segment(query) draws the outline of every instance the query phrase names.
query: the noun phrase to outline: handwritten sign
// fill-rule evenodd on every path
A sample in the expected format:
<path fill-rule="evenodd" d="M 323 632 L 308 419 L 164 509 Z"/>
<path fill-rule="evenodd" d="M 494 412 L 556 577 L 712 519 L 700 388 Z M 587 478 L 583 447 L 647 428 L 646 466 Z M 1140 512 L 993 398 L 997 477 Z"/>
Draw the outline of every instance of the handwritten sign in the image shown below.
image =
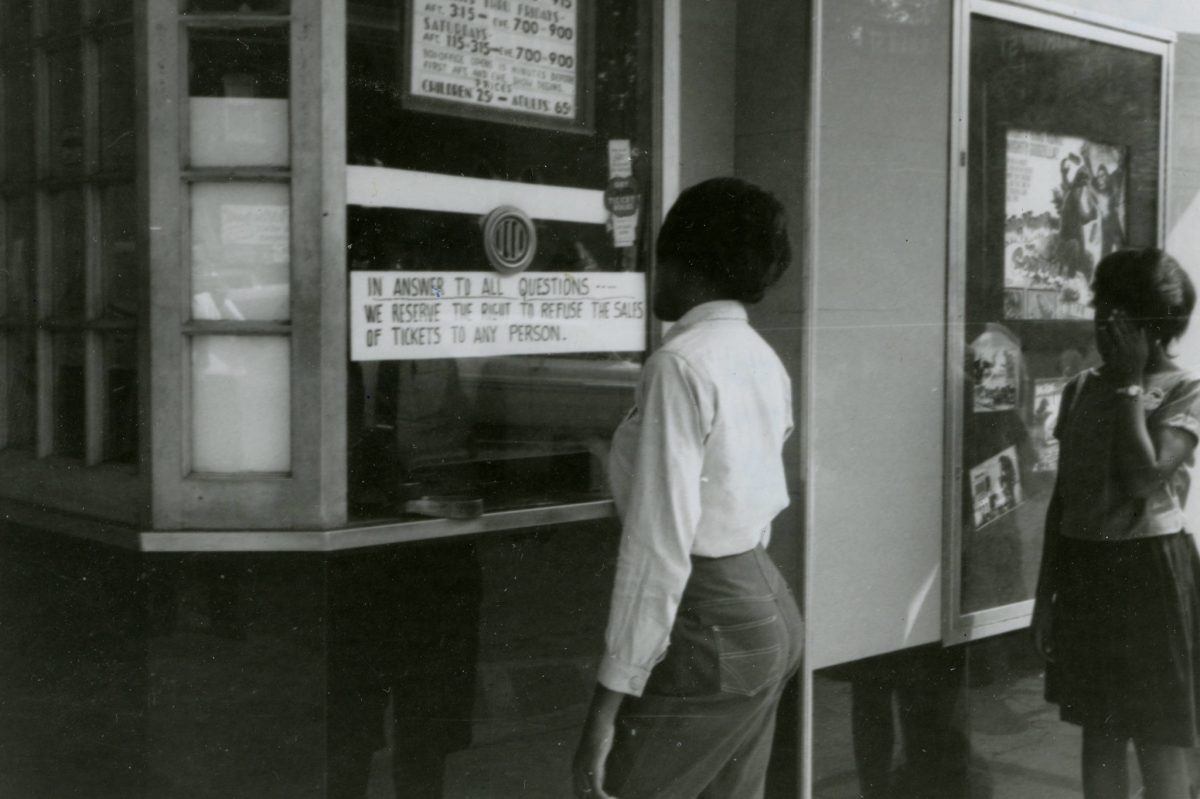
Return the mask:
<path fill-rule="evenodd" d="M 579 85 L 586 49 L 580 46 L 585 38 L 579 6 L 591 0 L 410 0 L 408 54 L 409 66 L 405 100 L 410 107 L 489 118 L 517 118 L 554 127 L 587 126 Z"/>
<path fill-rule="evenodd" d="M 508 276 L 485 272 L 434 272 L 358 271 L 350 273 L 351 358 L 356 361 L 475 357 L 499 355 L 595 352 L 629 352 L 645 350 L 647 313 L 645 274 L 629 272 L 530 273 Z"/>

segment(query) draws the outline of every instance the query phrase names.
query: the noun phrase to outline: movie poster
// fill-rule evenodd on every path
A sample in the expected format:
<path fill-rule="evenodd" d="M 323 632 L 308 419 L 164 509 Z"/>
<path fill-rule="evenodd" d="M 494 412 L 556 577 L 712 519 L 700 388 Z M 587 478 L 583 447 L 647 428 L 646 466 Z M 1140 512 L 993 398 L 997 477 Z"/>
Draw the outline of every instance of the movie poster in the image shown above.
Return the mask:
<path fill-rule="evenodd" d="M 1090 281 L 1099 259 L 1124 245 L 1126 237 L 1125 180 L 1128 173 L 1124 148 L 1079 138 L 1011 129 L 1007 134 L 1006 187 L 1004 259 L 1005 279 L 1004 318 L 1033 319 L 1090 319 Z"/>
<path fill-rule="evenodd" d="M 1034 472 L 1055 472 L 1057 467 L 1059 444 L 1054 435 L 1064 389 L 1068 381 L 1064 378 L 1037 379 L 1034 383 L 1034 402 L 1031 420 L 1031 437 L 1037 456 L 1037 460 L 1033 467 Z"/>
<path fill-rule="evenodd" d="M 1022 493 L 1016 446 L 1011 446 L 971 469 L 970 478 L 975 529 L 979 529 L 1016 509 L 1022 503 Z"/>
<path fill-rule="evenodd" d="M 1001 325 L 989 324 L 987 329 L 971 342 L 969 349 L 969 376 L 973 384 L 973 410 L 977 413 L 995 412 L 1013 410 L 1017 407 L 1019 398 L 1021 353 L 1020 341 Z"/>

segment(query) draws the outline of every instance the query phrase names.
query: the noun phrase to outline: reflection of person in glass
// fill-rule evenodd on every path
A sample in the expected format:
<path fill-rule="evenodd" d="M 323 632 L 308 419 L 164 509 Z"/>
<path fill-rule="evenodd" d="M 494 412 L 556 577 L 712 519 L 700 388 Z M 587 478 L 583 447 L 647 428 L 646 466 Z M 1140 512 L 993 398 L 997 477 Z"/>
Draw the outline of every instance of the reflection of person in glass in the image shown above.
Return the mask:
<path fill-rule="evenodd" d="M 1195 304 L 1194 286 L 1176 261 L 1158 249 L 1120 250 L 1099 263 L 1093 285 L 1096 339 L 1103 366 L 1080 374 L 1065 388 L 1055 433 L 1060 445 L 1058 480 L 1047 516 L 1033 623 L 1034 646 L 1048 660 L 1046 696 L 1059 706 L 1063 720 L 1083 726 L 1082 771 L 1086 799 L 1129 796 L 1126 749 L 1132 740 L 1139 762 L 1146 799 L 1184 799 L 1189 796 L 1185 751 L 1200 742 L 1200 560 L 1185 527 L 1184 508 L 1200 429 L 1200 377 L 1176 366 L 1169 347 L 1184 333 Z"/>
<path fill-rule="evenodd" d="M 792 428 L 791 383 L 779 358 L 747 322 L 746 303 L 757 302 L 786 269 L 790 258 L 783 208 L 773 196 L 743 181 L 725 178 L 706 181 L 682 193 L 664 222 L 657 245 L 658 270 L 653 310 L 660 319 L 677 322 L 645 365 L 636 406 L 614 434 L 609 477 L 624 524 L 603 661 L 575 763 L 575 790 L 578 797 L 762 796 L 779 698 L 801 655 L 801 616 L 788 588 L 764 550 L 773 517 L 789 503 L 781 450 Z"/>
<path fill-rule="evenodd" d="M 327 576 L 329 586 L 327 743 L 329 758 L 328 795 L 331 799 L 362 799 L 366 797 L 373 755 L 391 741 L 390 769 L 396 796 L 417 799 L 438 799 L 442 796 L 446 757 L 470 745 L 475 693 L 482 578 L 472 539 L 452 539 L 338 554 L 329 558 Z"/>
<path fill-rule="evenodd" d="M 972 751 L 967 734 L 966 647 L 960 646 L 945 647 L 938 643 L 884 654 L 825 669 L 823 674 L 837 681 L 850 681 L 852 745 L 858 782 L 858 796 L 862 799 L 930 799 L 934 797 L 986 799 L 992 795 L 991 781 L 978 755 Z"/>

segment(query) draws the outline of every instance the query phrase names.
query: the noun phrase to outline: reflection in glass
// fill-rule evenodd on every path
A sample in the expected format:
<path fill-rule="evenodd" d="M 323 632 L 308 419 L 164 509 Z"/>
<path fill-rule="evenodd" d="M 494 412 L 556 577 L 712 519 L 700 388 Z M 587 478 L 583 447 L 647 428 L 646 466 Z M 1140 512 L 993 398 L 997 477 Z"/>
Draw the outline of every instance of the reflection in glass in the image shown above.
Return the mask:
<path fill-rule="evenodd" d="M 74 458 L 82 458 L 85 450 L 85 390 L 83 337 L 80 333 L 52 335 L 53 388 L 52 392 L 53 422 L 52 438 L 54 454 Z"/>
<path fill-rule="evenodd" d="M 287 472 L 290 468 L 290 339 L 284 336 L 219 336 L 194 336 L 191 347 L 192 470 L 199 472 Z"/>
<path fill-rule="evenodd" d="M 100 64 L 99 101 L 100 119 L 99 132 L 100 164 L 102 169 L 132 169 L 135 155 L 134 123 L 135 109 L 134 103 L 135 91 L 133 48 L 132 37 L 127 35 L 103 39 L 100 44 Z"/>
<path fill-rule="evenodd" d="M 102 235 L 100 256 L 102 285 L 102 316 L 108 318 L 133 318 L 137 317 L 139 293 L 137 250 L 135 235 L 136 215 L 135 188 L 130 184 L 112 184 L 103 190 L 101 202 L 101 217 Z"/>
<path fill-rule="evenodd" d="M 570 762 L 592 688 L 610 586 L 603 582 L 617 544 L 612 525 L 604 523 L 427 543 L 331 556 L 329 563 L 329 702 L 326 717 L 331 797 L 555 797 L 570 796 Z"/>
<path fill-rule="evenodd" d="M 0 307 L 0 316 L 7 316 L 13 320 L 31 321 L 34 307 L 36 264 L 36 222 L 34 200 L 30 197 L 13 197 L 5 206 L 7 228 L 5 232 L 5 257 L 0 267 L 4 271 L 0 293 L 4 302 Z"/>
<path fill-rule="evenodd" d="M 77 29 L 81 21 L 81 7 L 83 3 L 79 0 L 47 0 L 46 5 L 45 19 L 48 33 L 62 33 Z"/>
<path fill-rule="evenodd" d="M 290 232 L 289 187 L 283 183 L 195 183 L 191 190 L 192 282 L 192 314 L 194 319 L 285 320 L 289 318 L 289 262 Z"/>
<path fill-rule="evenodd" d="M 1042 699 L 1043 671 L 1023 632 L 945 649 L 937 643 L 880 655 L 820 670 L 813 675 L 813 761 L 812 792 L 815 799 L 999 799 L 1003 797 L 1038 797 L 1042 799 L 1074 799 L 1080 791 L 1077 769 L 1079 730 L 1057 720 L 1057 712 Z"/>
<path fill-rule="evenodd" d="M 127 463 L 137 462 L 138 432 L 138 392 L 137 343 L 135 334 L 122 332 L 104 336 L 103 342 L 104 423 L 102 459 L 106 461 Z"/>
<path fill-rule="evenodd" d="M 98 0 L 97 4 L 99 13 L 102 19 L 106 21 L 115 21 L 129 19 L 132 13 L 132 4 L 133 0 Z"/>
<path fill-rule="evenodd" d="M 190 159 L 193 166 L 285 166 L 289 163 L 288 44 L 286 27 L 217 31 L 194 31 L 191 38 L 189 120 Z"/>
<path fill-rule="evenodd" d="M 483 579 L 472 538 L 351 553 L 329 559 L 329 655 L 327 733 L 331 797 L 367 797 L 374 753 L 391 744 L 386 768 L 396 796 L 443 797 L 447 757 L 471 745 L 475 709 Z"/>
<path fill-rule="evenodd" d="M 84 256 L 85 222 L 83 192 L 77 189 L 69 189 L 50 196 L 51 229 L 55 232 L 51 239 L 51 313 L 58 318 L 77 319 L 83 317 L 85 296 L 84 277 Z"/>
<path fill-rule="evenodd" d="M 32 5 L 31 0 L 0 0 L 0 19 L 4 19 L 4 25 L 0 26 L 0 45 L 17 45 L 25 42 L 31 37 Z"/>
<path fill-rule="evenodd" d="M 33 179 L 35 167 L 34 126 L 34 86 L 32 65 L 31 61 L 14 58 L 0 66 L 0 73 L 4 82 L 4 106 L 0 111 L 0 123 L 4 128 L 4 180 L 10 183 Z"/>
<path fill-rule="evenodd" d="M 81 49 L 76 45 L 47 53 L 49 77 L 49 118 L 48 165 L 52 173 L 59 175 L 76 174 L 83 170 L 84 162 L 84 145 L 82 96 L 82 74 Z"/>
<path fill-rule="evenodd" d="M 36 364 L 34 342 L 34 336 L 27 332 L 11 332 L 4 340 L 5 350 L 4 354 L 6 395 L 5 393 L 7 448 L 31 448 L 36 438 L 36 417 L 35 394 Z"/>

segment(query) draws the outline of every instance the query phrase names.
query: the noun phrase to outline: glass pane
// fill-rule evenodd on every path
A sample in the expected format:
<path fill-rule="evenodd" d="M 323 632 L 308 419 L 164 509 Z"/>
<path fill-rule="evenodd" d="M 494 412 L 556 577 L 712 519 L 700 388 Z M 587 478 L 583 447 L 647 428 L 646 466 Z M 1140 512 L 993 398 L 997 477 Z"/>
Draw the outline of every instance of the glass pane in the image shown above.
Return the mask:
<path fill-rule="evenodd" d="M 136 318 L 141 290 L 138 279 L 137 245 L 135 236 L 136 212 L 136 191 L 130 184 L 116 184 L 106 188 L 102 195 L 102 229 L 101 262 L 103 293 L 102 316 L 110 318 Z"/>
<path fill-rule="evenodd" d="M 30 448 L 36 439 L 36 403 L 35 399 L 36 361 L 33 334 L 26 332 L 17 332 L 7 336 L 5 358 L 7 394 L 6 404 L 7 446 L 11 448 Z"/>
<path fill-rule="evenodd" d="M 138 394 L 137 339 L 134 333 L 119 333 L 105 336 L 103 345 L 104 412 L 103 459 L 107 461 L 133 463 L 137 461 L 138 433 Z"/>
<path fill-rule="evenodd" d="M 405 3 L 410 21 L 376 1 L 348 3 L 347 101 L 349 162 L 486 178 L 603 189 L 610 178 L 607 142 L 629 139 L 635 151 L 633 172 L 643 187 L 650 176 L 651 127 L 647 106 L 650 73 L 649 4 L 626 0 L 601 0 L 556 10 L 548 1 L 539 10 L 554 16 L 557 22 L 526 20 L 523 35 L 457 18 L 483 11 L 482 7 L 441 3 Z M 591 129 L 555 130 L 544 127 L 558 119 L 552 111 L 572 105 L 583 108 L 562 118 L 591 118 Z M 428 75 L 420 98 L 405 98 L 413 89 L 405 57 L 414 52 Z M 420 103 L 437 95 L 458 99 L 429 108 Z M 455 25 L 479 34 L 454 36 L 428 30 L 453 30 Z M 594 27 L 577 11 L 588 6 L 594 7 Z M 515 104 L 535 111 L 514 118 Z M 504 4 L 516 14 L 518 4 Z"/>
<path fill-rule="evenodd" d="M 47 33 L 61 33 L 79 28 L 82 15 L 82 0 L 46 0 L 46 11 Z"/>
<path fill-rule="evenodd" d="M 1042 699 L 1044 665 L 1038 662 L 1023 632 L 952 648 L 936 643 L 884 654 L 819 670 L 813 675 L 812 788 L 813 799 L 849 799 L 853 797 L 955 797 L 1036 797 L 1040 799 L 1074 799 L 1081 795 L 1079 772 L 1080 729 L 1059 721 L 1057 710 Z"/>
<path fill-rule="evenodd" d="M 398 302 L 384 298 L 375 317 L 355 317 L 352 330 L 375 329 L 401 345 L 384 357 L 415 360 L 364 360 L 350 363 L 351 504 L 363 516 L 397 515 L 412 494 L 457 493 L 480 496 L 488 509 L 591 499 L 606 496 L 602 447 L 633 403 L 644 337 L 634 344 L 618 344 L 644 333 L 647 315 L 644 274 L 620 271 L 625 261 L 602 225 L 537 221 L 538 250 L 528 271 L 503 279 L 486 265 L 479 217 L 472 215 L 350 207 L 351 269 L 376 271 L 372 276 L 386 297 L 412 293 Z M 611 283 L 625 299 L 610 302 L 607 319 L 599 318 L 592 302 Z M 540 330 L 563 334 L 534 344 L 518 340 L 526 322 Z M 578 352 L 567 345 L 600 330 L 600 340 Z M 522 290 L 531 298 L 544 288 L 556 290 L 534 302 L 522 302 Z M 355 298 L 353 309 L 374 307 L 367 297 Z M 578 337 L 568 326 L 585 324 Z"/>
<path fill-rule="evenodd" d="M 54 317 L 75 319 L 82 318 L 85 308 L 84 265 L 85 223 L 83 192 L 79 190 L 66 190 L 50 196 L 51 230 L 55 232 L 51 239 L 51 313 Z"/>
<path fill-rule="evenodd" d="M 617 536 L 610 522 L 519 534 L 455 539 L 335 555 L 328 560 L 329 697 L 326 716 L 330 796 L 364 796 L 362 785 L 371 784 L 371 796 L 471 798 L 478 797 L 571 797 L 570 760 L 581 731 L 602 646 L 610 576 Z M 436 613 L 421 612 L 431 597 L 442 597 Z"/>
<path fill-rule="evenodd" d="M 188 4 L 188 13 L 198 14 L 207 13 L 222 13 L 285 14 L 289 12 L 290 6 L 290 0 L 191 0 Z"/>
<path fill-rule="evenodd" d="M 192 313 L 194 319 L 225 319 L 286 320 L 290 317 L 289 302 L 289 188 L 285 183 L 197 183 L 191 190 L 192 276 Z"/>
<path fill-rule="evenodd" d="M 2 123 L 4 127 L 4 179 L 10 182 L 32 180 L 35 174 L 34 105 L 34 87 L 32 64 L 27 60 L 14 59 L 3 66 L 4 93 L 4 103 Z"/>
<path fill-rule="evenodd" d="M 5 22 L 0 27 L 0 44 L 7 45 L 17 45 L 28 41 L 31 35 L 32 8 L 33 0 L 0 0 L 0 18 Z"/>
<path fill-rule="evenodd" d="M 99 13 L 104 20 L 109 21 L 123 20 L 131 17 L 132 13 L 132 0 L 94 0 L 98 6 Z"/>
<path fill-rule="evenodd" d="M 456 41 L 435 24 L 414 29 L 411 19 L 485 12 L 479 4 L 402 4 L 379 0 L 352 0 L 348 5 L 348 162 L 431 173 L 430 193 L 464 200 L 461 212 L 416 190 L 403 201 L 439 211 L 349 207 L 348 236 L 353 291 L 363 291 L 352 326 L 356 345 L 348 373 L 351 511 L 362 518 L 403 515 L 408 499 L 433 492 L 479 496 L 488 510 L 606 497 L 603 450 L 616 425 L 632 405 L 650 315 L 645 300 L 646 214 L 605 218 L 600 191 L 615 177 L 648 188 L 651 178 L 650 3 L 607 0 L 575 5 L 570 13 L 526 25 L 545 61 L 552 52 L 556 63 L 521 65 L 521 79 L 583 86 L 591 104 L 586 126 L 565 131 L 534 114 L 484 114 L 488 100 L 473 95 L 469 103 L 413 105 L 409 55 L 424 53 L 430 73 L 445 69 L 443 85 L 470 85 L 498 95 L 506 87 L 488 84 L 499 73 L 514 74 L 509 54 L 451 53 Z M 530 242 L 528 267 L 517 277 L 502 277 L 490 264 L 498 249 L 518 239 L 484 239 L 486 212 L 468 206 L 470 199 L 499 187 L 515 206 L 546 202 L 572 221 L 536 220 L 517 238 Z M 549 187 L 576 189 L 568 195 L 578 210 L 594 203 L 599 219 L 570 213 Z M 491 30 L 464 36 L 466 48 L 491 36 Z M 372 280 L 381 293 L 371 300 Z M 564 66 L 564 53 L 577 61 Z"/>
<path fill-rule="evenodd" d="M 84 352 L 82 334 L 55 334 L 52 338 L 53 389 L 53 425 L 52 438 L 54 454 L 81 459 L 85 451 L 85 397 Z"/>
<path fill-rule="evenodd" d="M 1055 483 L 1058 448 L 1053 432 L 1064 387 L 1073 375 L 1098 363 L 1091 322 L 1090 283 L 1096 262 L 1120 245 L 1151 246 L 1157 240 L 1161 57 L 986 17 L 972 19 L 970 77 L 967 270 L 964 293 L 966 319 L 963 386 L 961 608 L 968 613 L 1031 599 L 1036 585 L 1045 512 Z"/>
<path fill-rule="evenodd" d="M 190 51 L 190 155 L 193 166 L 285 166 L 289 161 L 288 102 L 289 86 L 287 28 L 271 28 L 192 32 Z"/>
<path fill-rule="evenodd" d="M 290 469 L 290 341 L 287 337 L 225 336 L 198 336 L 192 340 L 191 366 L 192 470 L 199 472 L 286 472 Z"/>
<path fill-rule="evenodd" d="M 3 280 L 0 290 L 4 298 L 2 312 L 17 320 L 31 320 L 34 312 L 36 261 L 36 221 L 34 200 L 28 196 L 11 200 L 6 206 L 7 226 L 5 239 L 7 248 L 4 261 L 0 266 L 3 270 Z"/>
<path fill-rule="evenodd" d="M 135 80 L 134 74 L 133 43 L 131 35 L 102 40 L 100 47 L 100 168 L 132 170 L 134 162 L 135 152 L 134 115 Z"/>
<path fill-rule="evenodd" d="M 57 175 L 78 174 L 83 167 L 84 141 L 82 107 L 82 77 L 81 54 L 79 47 L 69 47 L 48 53 L 49 82 L 50 88 L 49 112 L 50 126 L 48 142 L 48 165 L 51 172 Z"/>

